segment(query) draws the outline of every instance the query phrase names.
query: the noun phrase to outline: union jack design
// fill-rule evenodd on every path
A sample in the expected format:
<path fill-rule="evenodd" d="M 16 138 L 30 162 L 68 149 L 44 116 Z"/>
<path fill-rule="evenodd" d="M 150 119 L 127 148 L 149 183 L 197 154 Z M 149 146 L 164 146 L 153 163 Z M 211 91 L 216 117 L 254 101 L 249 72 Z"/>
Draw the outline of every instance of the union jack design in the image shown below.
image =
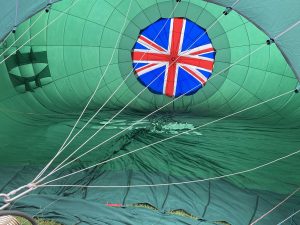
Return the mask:
<path fill-rule="evenodd" d="M 158 94 L 163 94 L 170 97 L 177 97 L 183 95 L 189 95 L 193 94 L 203 87 L 212 73 L 215 56 L 215 51 L 208 36 L 203 28 L 189 20 L 184 18 L 174 18 L 170 19 L 161 19 L 151 25 L 142 31 L 134 47 L 132 54 L 133 66 L 138 80 L 151 91 Z"/>

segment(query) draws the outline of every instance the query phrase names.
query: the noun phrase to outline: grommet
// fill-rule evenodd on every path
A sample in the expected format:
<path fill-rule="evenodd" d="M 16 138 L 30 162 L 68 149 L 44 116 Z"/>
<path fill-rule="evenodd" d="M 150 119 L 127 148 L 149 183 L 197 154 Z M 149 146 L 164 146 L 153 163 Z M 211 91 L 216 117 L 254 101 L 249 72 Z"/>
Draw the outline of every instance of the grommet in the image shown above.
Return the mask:
<path fill-rule="evenodd" d="M 270 38 L 270 39 L 266 41 L 267 46 L 268 45 L 270 45 L 276 42 L 275 41 L 273 38 Z"/>
<path fill-rule="evenodd" d="M 50 10 L 50 6 L 51 8 L 52 3 L 48 3 L 45 9 L 45 11 L 47 14 Z"/>
<path fill-rule="evenodd" d="M 232 10 L 232 7 L 226 7 L 226 9 L 223 13 L 225 16 L 229 14 Z"/>
<path fill-rule="evenodd" d="M 12 30 L 12 33 L 16 33 L 16 31 L 17 27 L 15 25 Z"/>
<path fill-rule="evenodd" d="M 299 93 L 300 91 L 300 84 L 298 84 L 294 92 L 297 93 Z"/>

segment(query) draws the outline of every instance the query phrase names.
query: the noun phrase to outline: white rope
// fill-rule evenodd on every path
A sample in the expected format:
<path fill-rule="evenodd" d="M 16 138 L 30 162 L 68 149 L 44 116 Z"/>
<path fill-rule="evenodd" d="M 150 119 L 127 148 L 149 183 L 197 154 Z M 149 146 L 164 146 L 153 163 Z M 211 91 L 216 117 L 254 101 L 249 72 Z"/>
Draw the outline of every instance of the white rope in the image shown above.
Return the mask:
<path fill-rule="evenodd" d="M 134 126 L 160 110 L 164 108 L 183 97 L 184 95 L 179 96 L 181 97 L 176 98 L 164 105 L 155 110 L 146 116 L 139 120 L 134 123 L 116 134 L 109 138 L 92 148 L 87 151 L 74 159 L 70 161 L 64 165 L 60 167 L 60 165 L 66 161 L 67 160 L 65 160 L 47 175 L 40 180 L 39 182 L 45 180 L 45 179 L 68 165 L 84 156 L 98 148 L 112 139 L 122 133 Z M 261 49 L 267 45 L 265 44 L 256 49 L 245 56 L 241 58 L 236 62 L 227 67 L 219 72 L 213 76 L 212 76 L 210 80 L 220 74 L 221 74 L 232 67 L 233 66 L 237 64 L 243 60 Z M 197 85 L 197 86 L 188 91 L 189 92 L 199 87 L 199 85 Z M 84 145 L 82 145 L 74 151 L 78 151 Z M 114 117 L 110 120 L 111 121 Z"/>
<path fill-rule="evenodd" d="M 3 40 L 2 40 L 0 45 L 1 45 L 4 50 L 5 47 L 4 45 L 5 43 L 12 33 L 11 30 Z"/>
<path fill-rule="evenodd" d="M 286 92 L 277 96 L 264 101 L 249 107 L 243 109 L 236 112 L 220 118 L 204 124 L 191 129 L 177 134 L 161 140 L 131 151 L 112 158 L 104 161 L 82 169 L 63 176 L 52 180 L 45 183 L 43 184 L 48 184 L 53 182 L 76 174 L 95 167 L 106 163 L 123 157 L 134 153 L 140 151 L 144 149 L 163 142 L 174 138 L 190 132 L 217 122 L 241 113 L 253 108 L 257 107 L 266 103 L 272 101 L 290 93 L 294 92 L 294 89 L 290 91 Z"/>
<path fill-rule="evenodd" d="M 238 0 L 230 7 L 232 8 L 240 2 L 240 0 Z"/>
<path fill-rule="evenodd" d="M 203 33 L 189 46 L 188 50 L 198 41 L 206 34 L 207 34 L 209 30 L 215 26 L 219 21 L 219 20 L 225 16 L 223 13 L 217 18 L 218 19 L 214 21 L 214 23 L 207 28 L 204 33 Z M 182 51 L 179 55 L 179 56 L 175 61 L 181 56 L 182 56 L 183 52 Z M 191 52 L 189 51 L 185 52 L 187 53 Z"/>
<path fill-rule="evenodd" d="M 300 20 L 299 20 L 291 26 L 289 27 L 284 31 L 277 35 L 274 39 L 275 40 L 279 38 L 283 35 L 287 33 L 288 32 L 293 29 L 300 24 Z"/>
<path fill-rule="evenodd" d="M 126 77 L 116 89 L 112 94 L 105 102 L 96 112 L 85 124 L 64 146 L 62 149 L 63 151 L 85 128 L 100 112 L 103 108 L 126 81 L 130 76 L 133 71 L 137 65 L 126 75 Z M 78 151 L 95 136 L 106 126 L 111 122 L 114 117 L 101 127 L 91 136 L 74 151 L 65 159 L 52 171 L 50 172 L 52 172 L 58 168 L 64 163 Z M 164 25 L 154 39 L 155 40 L 156 40 L 164 28 L 167 24 L 167 22 L 171 19 L 168 19 L 165 23 Z M 178 1 L 172 12 L 169 16 L 173 15 L 174 12 L 179 2 Z M 144 56 L 146 53 L 143 54 L 143 55 Z"/>
<path fill-rule="evenodd" d="M 130 185 L 113 185 L 107 186 L 81 185 L 64 185 L 56 184 L 58 185 L 53 184 L 53 185 L 47 183 L 53 182 L 52 181 L 39 185 L 39 187 L 70 187 L 91 188 L 128 188 L 149 187 L 156 187 L 165 186 L 180 185 L 193 183 L 197 183 L 207 181 L 216 180 L 226 178 L 251 172 L 268 166 L 293 156 L 300 153 L 300 150 L 299 150 L 289 154 L 271 161 L 260 165 L 250 169 L 244 170 L 238 172 L 232 173 L 226 175 L 218 176 L 202 179 L 193 180 L 178 182 L 163 183 L 155 184 L 150 184 Z"/>
<path fill-rule="evenodd" d="M 52 163 L 60 154 L 65 148 L 64 147 L 67 142 L 73 133 L 73 132 L 90 104 L 97 92 L 98 87 L 99 88 L 102 81 L 108 70 L 109 66 L 111 63 L 115 54 L 117 47 L 118 44 L 122 35 L 122 32 L 125 27 L 129 13 L 131 9 L 131 7 L 133 0 L 130 0 L 130 4 L 129 4 L 127 13 L 125 17 L 124 23 L 122 27 L 114 47 L 114 49 L 108 64 L 106 67 L 106 68 L 98 82 L 94 92 L 93 93 L 85 106 L 79 117 L 72 128 L 69 134 L 58 151 L 55 155 L 50 161 L 44 168 L 35 178 L 33 181 L 34 182 L 41 177 L 44 173 L 49 167 Z"/>
<path fill-rule="evenodd" d="M 276 209 L 283 204 L 294 195 L 300 190 L 300 188 L 298 188 L 294 191 L 282 201 L 279 203 L 274 207 L 270 210 L 254 221 L 249 225 L 253 225 L 255 224 L 264 218 L 271 213 Z"/>
<path fill-rule="evenodd" d="M 276 225 L 283 225 L 283 223 L 290 219 L 300 212 L 300 208 L 299 210 L 295 212 L 283 220 Z"/>
<path fill-rule="evenodd" d="M 19 4 L 19 0 L 16 0 L 15 9 L 15 17 L 14 26 L 16 27 L 17 26 L 18 12 Z"/>
<path fill-rule="evenodd" d="M 222 13 L 217 19 L 218 20 L 215 20 L 213 24 L 210 25 L 202 35 L 201 35 L 192 43 L 188 49 L 191 47 L 206 34 L 207 34 L 210 29 L 216 25 L 219 21 L 220 19 L 221 21 L 222 17 L 226 16 Z M 235 5 L 239 3 L 240 0 L 236 0 L 236 1 L 230 8 L 234 7 Z M 180 55 L 183 53 L 179 54 L 179 56 L 182 56 Z M 189 52 L 188 50 L 187 52 Z"/>
<path fill-rule="evenodd" d="M 54 200 L 42 208 L 40 208 L 38 212 L 33 215 L 32 218 L 35 218 L 37 216 L 47 208 L 52 205 L 61 200 L 63 197 L 59 197 L 61 198 L 58 198 Z M 24 222 L 21 222 L 23 223 L 19 225 L 25 225 L 27 224 L 25 220 Z"/>
<path fill-rule="evenodd" d="M 52 25 L 55 22 L 63 15 L 65 15 L 62 13 L 65 13 L 79 2 L 81 0 L 75 0 L 72 5 L 67 8 L 62 12 L 61 13 L 61 14 L 54 19 L 48 24 L 38 32 L 30 38 L 23 44 L 20 46 L 9 55 L 3 59 L 0 63 L 0 65 L 14 54 L 23 47 L 29 42 L 32 40 L 42 32 L 48 27 Z"/>
<path fill-rule="evenodd" d="M 84 146 L 102 130 L 116 117 L 123 111 L 136 99 L 153 83 L 165 72 L 167 68 L 162 72 L 151 82 L 144 88 L 130 101 L 120 110 L 109 120 L 102 126 L 91 136 L 83 143 L 72 153 L 47 175 L 47 177 L 64 167 L 75 161 L 79 158 L 94 150 L 94 148 L 83 154 L 61 167 L 62 164 L 64 163 Z M 188 47 L 188 50 L 192 47 L 194 43 L 204 36 L 219 20 L 224 15 L 222 14 L 213 24 Z M 90 122 L 97 114 L 97 111 L 96 113 L 84 126 L 80 131 L 75 135 L 65 147 L 67 147 L 70 143 Z M 177 59 L 178 59 L 182 56 L 179 54 L 175 61 L 170 64 L 169 67 L 175 63 Z M 199 87 L 199 85 L 197 85 L 197 86 L 185 93 L 185 94 Z M 147 115 L 146 119 L 148 117 L 158 110 L 157 110 Z M 133 70 L 127 75 L 129 77 L 130 74 Z M 170 104 L 169 102 L 168 104 L 164 106 L 166 106 Z M 248 55 L 245 57 L 244 58 L 248 57 Z M 255 52 L 257 51 L 253 51 L 253 53 Z M 175 101 L 174 99 L 172 102 Z M 162 106 L 160 109 L 163 108 Z M 99 144 L 102 145 L 103 143 Z M 122 82 L 125 83 L 125 81 Z M 44 178 L 41 179 L 44 180 Z"/>
<path fill-rule="evenodd" d="M 36 180 L 39 179 L 51 164 L 60 153 L 59 151 L 54 157 L 44 168 L 36 177 L 32 182 L 27 185 L 23 186 L 22 189 L 23 189 L 29 185 L 33 185 L 35 187 L 27 188 L 29 189 L 21 193 L 13 198 L 9 198 L 8 203 L 0 208 L 0 209 L 3 208 L 8 207 L 6 206 L 10 204 L 9 203 L 23 196 L 37 187 L 36 184 Z M 9 194 L 9 195 L 13 195 L 17 193 L 19 191 L 21 191 L 19 187 L 18 189 L 11 191 L 14 192 Z M 69 9 L 76 4 L 72 3 L 74 4 L 67 8 L 68 9 Z M 71 132 L 65 141 L 65 142 L 67 141 L 71 134 Z M 77 124 L 75 124 L 72 130 L 74 130 Z M 95 94 L 98 89 L 98 86 L 95 90 Z M 77 122 L 78 123 L 81 117 L 83 115 L 81 115 Z M 90 100 L 94 97 L 92 95 Z M 63 147 L 65 143 L 61 146 L 61 148 Z M 130 5 L 131 7 L 132 0 L 131 1 Z M 131 9 L 128 9 L 128 13 L 129 11 Z M 126 19 L 128 15 L 129 14 L 127 14 Z M 85 112 L 83 110 L 83 112 L 82 114 Z M 49 26 L 50 24 L 46 25 Z M 52 22 L 54 22 L 53 20 Z M 121 35 L 121 32 L 120 33 Z"/>
<path fill-rule="evenodd" d="M 81 145 L 66 159 L 60 164 L 59 164 L 58 168 L 67 160 L 79 150 L 87 143 L 96 135 L 108 124 L 118 115 L 132 102 L 149 86 L 157 79 L 158 79 L 163 72 L 146 87 L 137 95 L 136 95 L 134 99 L 132 100 L 127 104 L 113 117 L 97 131 L 86 141 Z M 203 37 L 205 33 L 206 33 L 224 16 L 224 14 L 222 14 L 205 32 L 192 43 L 188 49 L 196 42 L 201 38 Z M 68 146 L 71 142 L 89 123 L 97 114 L 98 112 L 92 117 L 92 119 L 88 121 L 88 122 L 71 140 L 67 145 Z M 232 7 L 239 3 L 240 0 L 237 0 L 232 6 Z M 289 30 L 294 29 L 295 25 L 288 29 Z M 288 31 L 285 31 L 282 35 L 286 33 Z M 176 58 L 178 59 L 180 56 L 180 55 Z M 108 100 L 105 104 L 110 100 L 109 98 Z M 57 167 L 53 170 L 55 171 L 57 168 Z M 103 108 L 102 106 L 99 111 Z M 125 83 L 125 79 L 123 82 Z M 119 86 L 117 90 L 119 90 Z M 72 160 L 72 162 L 74 161 L 76 160 Z M 120 84 L 123 85 L 123 84 L 124 83 Z M 116 93 L 116 92 L 117 91 L 113 92 Z M 97 87 L 96 90 L 98 89 Z M 258 48 L 257 50 L 259 50 Z M 40 179 L 40 176 L 39 177 Z"/>
<path fill-rule="evenodd" d="M 41 17 L 43 14 L 44 13 L 40 13 L 40 14 L 36 20 L 32 23 L 31 24 L 16 40 L 8 47 L 0 54 L 0 57 L 4 55 L 12 46 L 16 43 L 26 34 L 28 30 L 30 30 Z"/>
<path fill-rule="evenodd" d="M 102 126 L 91 136 L 74 151 L 56 167 L 50 172 L 47 176 L 51 176 L 49 174 L 53 174 L 55 172 L 59 169 L 64 167 L 75 161 L 82 156 L 82 155 L 71 161 L 62 167 L 60 166 L 62 165 L 77 152 L 84 146 L 102 130 L 116 117 L 123 111 L 136 99 L 153 83 L 166 71 L 166 69 L 161 73 L 151 82 L 142 90 L 118 112 L 109 120 Z M 65 146 L 64 142 L 64 147 L 59 151 L 63 151 L 84 129 L 94 118 L 119 89 L 125 82 L 129 77 L 134 68 L 133 68 L 127 76 L 126 78 L 113 93 L 113 94 L 92 117 L 71 139 Z M 192 47 L 194 43 L 195 43 L 203 37 L 211 28 L 215 26 L 220 19 L 225 15 L 221 14 L 215 22 L 201 35 L 188 47 L 188 50 Z M 181 57 L 180 53 L 174 62 L 172 62 L 169 66 L 169 67 L 176 62 L 176 60 Z M 42 175 L 42 174 L 37 177 L 36 179 L 35 177 L 34 182 L 36 182 Z M 171 14 L 172 15 L 176 8 L 179 2 L 177 2 L 177 3 Z M 166 23 L 165 23 L 163 27 L 160 31 L 159 33 L 161 32 L 164 27 L 165 27 Z M 240 1 L 238 0 L 233 4 L 236 4 Z M 86 153 L 83 154 L 86 155 L 89 151 Z M 96 91 L 98 88 L 97 86 Z M 44 170 L 43 173 L 45 172 Z"/>
<path fill-rule="evenodd" d="M 139 149 L 137 149 L 128 153 L 124 154 L 119 156 L 105 161 L 92 166 L 93 167 L 89 167 L 82 170 L 77 171 L 71 174 L 66 175 L 62 177 L 56 179 L 48 182 L 43 185 L 46 185 L 51 182 L 62 179 L 64 177 L 72 175 L 83 171 L 96 166 L 113 160 L 124 156 L 145 148 L 150 146 L 144 146 L 143 148 Z M 256 105 L 257 106 L 271 100 L 275 99 L 276 97 L 275 97 L 271 99 L 263 102 Z M 19 196 L 22 194 L 22 196 L 28 193 L 27 192 L 26 190 L 25 192 L 21 193 Z M 190 132 L 191 130 L 187 131 L 189 132 L 185 132 L 178 134 L 180 135 L 175 135 L 177 136 L 181 135 L 181 134 Z M 254 106 L 250 107 L 248 108 L 251 108 L 256 107 Z M 17 196 L 13 199 L 15 200 L 18 196 Z M 240 112 L 247 110 L 245 109 L 246 110 L 241 110 Z M 238 113 L 239 112 L 232 114 L 233 115 Z M 230 116 L 230 115 L 228 116 L 223 118 L 226 118 Z M 222 118 L 220 119 L 216 121 L 218 121 L 222 119 Z M 157 144 L 157 141 L 156 143 L 153 144 Z M 25 42 L 24 46 L 26 44 Z M 1 64 L 3 62 L 2 60 Z M 213 122 L 212 120 L 211 124 Z M 49 23 L 48 26 L 50 25 Z M 35 37 L 34 35 L 33 38 Z M 166 138 L 169 139 L 171 138 Z M 23 47 L 22 45 L 21 47 Z M 280 96 L 276 96 L 278 97 Z M 193 130 L 195 129 L 191 129 Z M 174 138 L 173 136 L 172 138 Z M 38 187 L 37 185 L 36 187 Z M 30 189 L 29 191 L 31 191 Z"/>
<path fill-rule="evenodd" d="M 47 208 L 55 203 L 59 201 L 64 197 L 62 196 L 52 201 L 48 204 L 41 208 L 42 207 L 40 207 L 38 212 L 33 215 L 32 218 L 35 218 L 36 217 Z M 39 196 L 39 194 L 28 194 L 30 195 L 23 196 L 18 199 L 17 200 L 13 202 L 14 203 L 10 205 L 9 210 L 12 210 L 16 204 L 16 203 L 22 199 L 34 196 Z M 23 225 L 27 224 L 25 220 L 21 225 Z"/>

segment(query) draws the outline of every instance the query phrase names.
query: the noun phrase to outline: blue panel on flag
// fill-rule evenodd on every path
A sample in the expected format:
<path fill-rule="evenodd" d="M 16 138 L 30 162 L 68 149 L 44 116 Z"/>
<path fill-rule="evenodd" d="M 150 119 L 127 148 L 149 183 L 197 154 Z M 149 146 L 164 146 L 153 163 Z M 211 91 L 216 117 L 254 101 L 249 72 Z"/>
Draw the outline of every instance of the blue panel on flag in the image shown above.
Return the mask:
<path fill-rule="evenodd" d="M 139 81 L 145 86 L 149 85 L 148 86 L 148 87 L 151 91 L 155 93 L 160 94 L 160 91 L 156 91 L 163 89 L 164 79 L 164 77 L 163 76 L 159 76 L 159 74 L 164 73 L 164 72 L 166 69 L 166 67 L 164 66 L 153 70 L 151 70 L 153 71 L 146 76 L 142 76 L 138 77 Z M 158 79 L 155 79 L 156 78 Z"/>
<path fill-rule="evenodd" d="M 136 75 L 139 81 L 152 92 L 158 94 L 163 94 L 170 97 L 177 97 L 183 95 L 190 95 L 196 93 L 199 89 L 203 87 L 212 73 L 215 57 L 215 52 L 210 39 L 205 30 L 190 20 L 183 18 L 174 18 L 166 19 L 162 18 L 143 30 L 140 34 L 132 52 L 133 67 Z"/>
<path fill-rule="evenodd" d="M 197 86 L 199 85 L 199 83 L 197 79 L 191 79 L 189 73 L 184 70 L 180 68 L 179 67 L 179 71 L 177 71 L 181 74 L 178 78 L 177 82 L 181 83 L 185 83 L 185 85 L 179 85 L 176 90 L 176 94 L 177 96 L 181 93 L 187 93 L 184 95 L 189 95 L 193 94 L 199 90 L 202 86 L 201 87 Z"/>

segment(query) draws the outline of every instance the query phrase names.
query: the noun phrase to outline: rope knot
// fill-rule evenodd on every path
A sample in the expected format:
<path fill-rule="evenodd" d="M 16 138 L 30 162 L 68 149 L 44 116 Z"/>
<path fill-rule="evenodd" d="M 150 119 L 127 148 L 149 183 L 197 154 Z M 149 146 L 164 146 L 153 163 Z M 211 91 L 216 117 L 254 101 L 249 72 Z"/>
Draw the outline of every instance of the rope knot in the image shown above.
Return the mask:
<path fill-rule="evenodd" d="M 26 187 L 29 189 L 33 189 L 37 188 L 37 184 L 35 183 L 29 183 Z"/>
<path fill-rule="evenodd" d="M 3 210 L 7 208 L 10 204 L 10 199 L 11 199 L 9 195 L 4 193 L 1 193 L 0 196 L 0 198 L 3 198 L 3 205 L 0 205 L 0 210 Z"/>
<path fill-rule="evenodd" d="M 9 194 L 1 193 L 0 195 L 0 199 L 2 197 L 3 198 L 3 202 L 7 203 L 9 201 L 10 197 L 10 195 Z"/>

